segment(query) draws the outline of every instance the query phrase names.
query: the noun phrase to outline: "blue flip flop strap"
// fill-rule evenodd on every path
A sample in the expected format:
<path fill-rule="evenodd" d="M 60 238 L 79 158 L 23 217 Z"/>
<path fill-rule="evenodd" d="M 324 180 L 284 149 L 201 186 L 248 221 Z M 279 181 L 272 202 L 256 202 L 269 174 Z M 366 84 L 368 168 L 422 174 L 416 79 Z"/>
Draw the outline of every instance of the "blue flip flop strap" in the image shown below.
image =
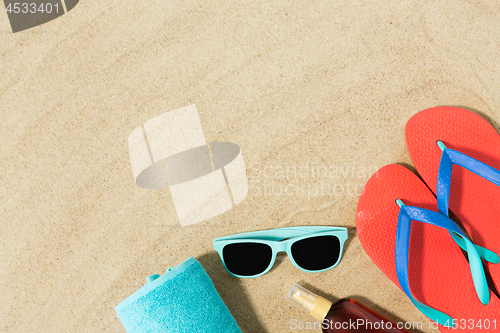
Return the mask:
<path fill-rule="evenodd" d="M 500 186 L 500 171 L 457 151 L 451 149 L 447 149 L 441 141 L 438 144 L 443 151 L 439 167 L 438 173 L 436 194 L 437 196 L 438 210 L 443 214 L 448 216 L 450 191 L 452 172 L 452 168 L 454 164 L 458 165 L 490 181 L 495 184 Z M 482 247 L 475 245 L 476 248 L 481 258 L 493 263 L 500 263 L 500 258 L 498 255 L 491 251 Z M 457 244 L 465 251 L 466 247 L 463 241 L 459 238 L 452 234 L 451 234 Z"/>
<path fill-rule="evenodd" d="M 395 257 L 398 280 L 403 290 L 410 299 L 420 311 L 432 320 L 444 326 L 449 327 L 454 325 L 453 320 L 450 316 L 419 301 L 413 297 L 410 289 L 408 277 L 408 266 L 411 226 L 413 220 L 422 222 L 446 229 L 462 241 L 469 255 L 469 260 L 471 272 L 476 292 L 481 302 L 486 305 L 489 301 L 489 291 L 480 257 L 476 248 L 455 223 L 447 217 L 441 214 L 428 210 L 416 207 L 402 205 L 398 219 L 395 249 Z"/>
<path fill-rule="evenodd" d="M 453 164 L 458 165 L 482 177 L 499 186 L 500 186 L 500 171 L 488 165 L 470 157 L 460 152 L 444 147 L 444 145 L 439 145 L 443 150 L 439 167 L 437 183 L 437 192 L 438 208 L 441 213 L 448 216 L 448 211 L 452 170 Z"/>

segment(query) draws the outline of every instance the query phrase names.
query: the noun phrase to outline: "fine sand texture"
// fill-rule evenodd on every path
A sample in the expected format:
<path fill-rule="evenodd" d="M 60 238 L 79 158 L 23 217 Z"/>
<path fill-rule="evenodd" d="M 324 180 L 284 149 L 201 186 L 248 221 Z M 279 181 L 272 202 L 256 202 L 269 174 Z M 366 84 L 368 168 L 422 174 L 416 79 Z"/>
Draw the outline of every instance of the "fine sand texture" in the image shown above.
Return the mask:
<path fill-rule="evenodd" d="M 364 184 L 379 167 L 398 162 L 414 170 L 405 146 L 404 129 L 407 120 L 418 111 L 438 105 L 460 106 L 480 114 L 498 129 L 500 122 L 500 8 L 491 0 L 326 1 L 106 1 L 83 0 L 70 12 L 52 21 L 23 32 L 12 33 L 4 7 L 0 4 L 0 332 L 125 332 L 113 308 L 143 285 L 150 274 L 161 273 L 192 256 L 201 262 L 243 332 L 318 332 L 294 329 L 290 321 L 314 322 L 308 315 L 284 301 L 291 284 L 298 283 L 332 300 L 349 296 L 395 321 L 422 322 L 421 332 L 437 332 L 398 287 L 380 271 L 363 250 L 356 233 L 356 205 Z M 197 224 L 181 228 L 169 190 L 145 190 L 134 183 L 127 141 L 132 130 L 160 114 L 195 103 L 207 142 L 222 141 L 237 143 L 241 147 L 249 183 L 248 197 L 233 209 Z M 272 271 L 256 279 L 238 279 L 227 274 L 211 243 L 214 238 L 240 232 L 304 225 L 348 226 L 349 236 L 341 264 L 328 272 L 313 274 L 297 270 L 286 256 L 280 254 Z"/>

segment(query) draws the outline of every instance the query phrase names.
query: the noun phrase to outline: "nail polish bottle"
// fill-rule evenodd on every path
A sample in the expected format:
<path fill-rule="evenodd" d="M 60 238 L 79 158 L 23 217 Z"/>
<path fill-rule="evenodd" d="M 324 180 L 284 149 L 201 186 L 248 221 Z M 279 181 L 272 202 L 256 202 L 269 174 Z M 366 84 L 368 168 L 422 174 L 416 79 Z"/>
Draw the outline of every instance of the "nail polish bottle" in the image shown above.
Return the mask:
<path fill-rule="evenodd" d="M 300 308 L 307 311 L 311 316 L 320 321 L 320 327 L 324 333 L 349 333 L 353 332 L 360 333 L 370 333 L 374 332 L 381 333 L 409 333 L 404 328 L 404 323 L 400 323 L 396 324 L 384 318 L 371 310 L 351 299 L 341 299 L 337 302 L 333 303 L 322 297 L 315 294 L 296 284 L 294 284 L 287 295 L 286 299 Z"/>

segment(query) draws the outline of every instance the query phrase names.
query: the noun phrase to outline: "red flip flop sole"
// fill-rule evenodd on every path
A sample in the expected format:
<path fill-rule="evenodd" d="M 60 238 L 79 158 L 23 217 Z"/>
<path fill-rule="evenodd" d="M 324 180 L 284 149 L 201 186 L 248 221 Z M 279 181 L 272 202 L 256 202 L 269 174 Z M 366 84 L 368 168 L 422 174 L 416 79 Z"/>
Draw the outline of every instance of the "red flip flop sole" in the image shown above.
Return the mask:
<path fill-rule="evenodd" d="M 458 320 L 456 329 L 449 329 L 439 326 L 441 332 L 492 332 L 491 328 L 460 329 L 460 320 L 486 321 L 493 325 L 493 321 L 497 321 L 496 325 L 500 330 L 500 300 L 492 295 L 490 303 L 486 306 L 480 302 L 475 291 L 468 263 L 458 246 L 445 229 L 419 222 L 413 222 L 411 232 L 409 266 L 409 284 L 414 297 L 420 301 L 453 317 Z M 407 205 L 437 211 L 436 197 L 417 176 L 403 166 L 392 164 L 382 168 L 368 181 L 358 202 L 356 222 L 358 236 L 363 247 L 369 256 L 380 269 L 399 287 L 395 264 L 395 241 L 399 211 L 399 207 L 394 201 L 399 198 Z"/>
<path fill-rule="evenodd" d="M 454 107 L 436 107 L 419 112 L 408 121 L 405 131 L 407 149 L 416 168 L 424 181 L 435 194 L 439 164 L 442 152 L 435 142 L 440 139 L 448 148 L 456 150 L 500 170 L 500 136 L 492 125 L 480 116 L 470 111 Z M 451 180 L 449 209 L 465 227 L 475 243 L 500 254 L 500 187 L 469 171 L 458 166 L 454 166 Z M 489 264 L 485 266 L 489 270 L 497 290 L 500 286 L 500 264 Z"/>

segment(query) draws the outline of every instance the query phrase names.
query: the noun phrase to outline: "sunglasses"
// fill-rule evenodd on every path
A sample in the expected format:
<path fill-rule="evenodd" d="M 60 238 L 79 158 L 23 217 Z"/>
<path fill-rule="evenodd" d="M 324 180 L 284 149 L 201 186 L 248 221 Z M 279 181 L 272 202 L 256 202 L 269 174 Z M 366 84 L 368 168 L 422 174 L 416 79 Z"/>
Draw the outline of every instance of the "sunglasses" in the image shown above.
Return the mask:
<path fill-rule="evenodd" d="M 273 266 L 278 252 L 286 252 L 294 265 L 301 270 L 307 272 L 322 272 L 336 267 L 341 259 L 344 243 L 348 236 L 347 228 L 339 227 L 306 226 L 304 227 L 291 227 L 243 233 L 218 238 L 213 240 L 214 248 L 218 253 L 228 273 L 234 276 L 244 278 L 253 278 L 266 274 Z"/>

